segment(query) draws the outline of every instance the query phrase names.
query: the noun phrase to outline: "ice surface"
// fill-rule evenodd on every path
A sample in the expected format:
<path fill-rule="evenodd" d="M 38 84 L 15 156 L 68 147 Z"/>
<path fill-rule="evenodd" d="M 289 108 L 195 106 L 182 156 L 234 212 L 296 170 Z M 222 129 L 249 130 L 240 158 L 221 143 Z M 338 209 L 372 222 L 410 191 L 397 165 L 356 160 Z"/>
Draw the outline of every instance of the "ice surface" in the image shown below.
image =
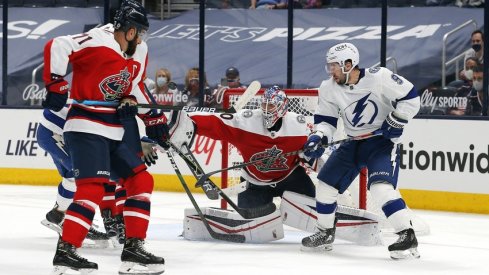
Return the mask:
<path fill-rule="evenodd" d="M 156 192 L 152 198 L 152 216 L 147 239 L 147 247 L 149 251 L 166 258 L 166 274 L 204 275 L 275 274 L 275 275 L 294 274 L 302 275 L 315 274 L 370 274 L 379 275 L 408 274 L 413 275 L 436 274 L 489 274 L 489 215 L 480 215 L 427 211 L 414 211 L 430 225 L 431 235 L 418 237 L 421 260 L 396 261 L 391 260 L 386 247 L 362 247 L 339 240 L 335 242 L 333 251 L 322 254 L 300 252 L 300 239 L 308 234 L 289 228 L 285 228 L 285 239 L 267 244 L 236 244 L 220 242 L 202 242 L 188 241 L 178 236 L 182 233 L 183 209 L 192 206 L 185 193 L 172 193 Z M 57 236 L 54 232 L 42 226 L 40 222 L 53 205 L 56 197 L 56 187 L 51 187 L 0 185 L 0 275 L 27 275 L 50 274 Z M 120 263 L 120 251 L 116 249 L 81 249 L 80 254 L 90 260 L 99 263 L 99 275 L 116 274 Z M 195 195 L 200 206 L 218 206 L 217 201 L 209 201 L 204 195 Z M 388 244 L 395 240 L 395 236 L 387 235 L 384 240 Z M 97 213 L 95 223 L 101 225 L 101 218 Z"/>

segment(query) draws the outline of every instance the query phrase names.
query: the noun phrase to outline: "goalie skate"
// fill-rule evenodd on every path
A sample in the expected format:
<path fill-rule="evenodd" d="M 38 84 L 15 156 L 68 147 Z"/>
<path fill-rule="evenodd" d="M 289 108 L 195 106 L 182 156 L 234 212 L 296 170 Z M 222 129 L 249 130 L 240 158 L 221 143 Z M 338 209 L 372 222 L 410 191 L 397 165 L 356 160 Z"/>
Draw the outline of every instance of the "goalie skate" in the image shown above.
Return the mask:
<path fill-rule="evenodd" d="M 390 257 L 395 260 L 414 258 L 420 258 L 420 254 L 417 250 L 418 243 L 413 229 L 409 229 L 403 230 L 397 233 L 399 237 L 396 242 L 389 246 L 388 249 L 390 252 Z"/>
<path fill-rule="evenodd" d="M 153 275 L 162 274 L 164 271 L 164 264 L 165 262 L 163 258 L 154 255 L 146 251 L 144 247 L 144 241 L 140 239 L 134 238 L 130 238 L 126 240 L 121 256 L 122 263 L 118 273 L 121 275 L 141 274 L 148 275 Z"/>
<path fill-rule="evenodd" d="M 83 275 L 92 273 L 98 269 L 98 264 L 91 262 L 77 254 L 76 249 L 73 245 L 63 241 L 61 239 L 58 241 L 56 253 L 54 257 L 53 262 L 54 269 L 51 275 L 73 274 L 73 271 L 77 271 L 78 273 Z"/>

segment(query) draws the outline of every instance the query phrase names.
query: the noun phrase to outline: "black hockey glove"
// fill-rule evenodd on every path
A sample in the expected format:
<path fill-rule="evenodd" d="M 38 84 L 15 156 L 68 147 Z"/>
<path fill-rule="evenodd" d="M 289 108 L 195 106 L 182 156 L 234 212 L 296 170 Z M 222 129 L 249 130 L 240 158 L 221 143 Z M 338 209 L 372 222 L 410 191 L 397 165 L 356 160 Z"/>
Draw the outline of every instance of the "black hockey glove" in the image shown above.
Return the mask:
<path fill-rule="evenodd" d="M 46 85 L 46 91 L 47 91 L 45 99 L 41 102 L 43 107 L 57 112 L 61 110 L 65 105 L 68 98 L 69 85 L 67 81 L 66 81 L 61 77 L 54 79 Z"/>

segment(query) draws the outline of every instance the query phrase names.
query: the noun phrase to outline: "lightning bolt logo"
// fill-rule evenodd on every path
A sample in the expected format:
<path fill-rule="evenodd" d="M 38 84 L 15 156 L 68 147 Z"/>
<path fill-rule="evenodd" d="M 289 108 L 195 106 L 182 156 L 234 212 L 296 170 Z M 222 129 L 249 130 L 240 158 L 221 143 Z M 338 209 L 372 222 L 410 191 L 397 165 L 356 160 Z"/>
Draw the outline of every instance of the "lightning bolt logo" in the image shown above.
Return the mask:
<path fill-rule="evenodd" d="M 62 136 L 57 134 L 53 134 L 53 138 L 56 142 L 57 147 L 67 155 L 68 155 L 66 151 L 64 149 L 64 140 Z"/>
<path fill-rule="evenodd" d="M 363 115 L 362 114 L 368 104 L 365 103 L 370 95 L 371 94 L 369 94 L 365 96 L 358 101 L 352 113 L 354 114 L 354 116 L 352 120 L 353 124 L 353 126 L 357 126 L 357 125 L 361 120 L 363 117 Z"/>

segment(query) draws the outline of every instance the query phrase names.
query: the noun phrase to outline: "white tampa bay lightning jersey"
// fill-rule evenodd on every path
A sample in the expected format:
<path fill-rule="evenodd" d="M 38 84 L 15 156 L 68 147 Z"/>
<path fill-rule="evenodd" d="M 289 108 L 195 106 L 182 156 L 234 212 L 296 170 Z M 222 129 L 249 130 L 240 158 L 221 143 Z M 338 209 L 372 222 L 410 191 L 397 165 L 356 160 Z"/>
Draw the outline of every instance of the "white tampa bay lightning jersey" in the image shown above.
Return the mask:
<path fill-rule="evenodd" d="M 340 115 L 344 122 L 345 133 L 349 136 L 356 136 L 365 134 L 376 130 L 380 128 L 390 112 L 394 111 L 401 117 L 408 120 L 414 117 L 420 109 L 420 101 L 416 90 L 411 82 L 387 69 L 382 67 L 373 67 L 366 69 L 360 69 L 360 78 L 357 84 L 353 85 L 340 85 L 335 82 L 333 78 L 323 81 L 319 89 L 319 102 L 314 116 L 315 130 L 321 131 L 330 139 L 336 129 L 337 120 Z"/>

